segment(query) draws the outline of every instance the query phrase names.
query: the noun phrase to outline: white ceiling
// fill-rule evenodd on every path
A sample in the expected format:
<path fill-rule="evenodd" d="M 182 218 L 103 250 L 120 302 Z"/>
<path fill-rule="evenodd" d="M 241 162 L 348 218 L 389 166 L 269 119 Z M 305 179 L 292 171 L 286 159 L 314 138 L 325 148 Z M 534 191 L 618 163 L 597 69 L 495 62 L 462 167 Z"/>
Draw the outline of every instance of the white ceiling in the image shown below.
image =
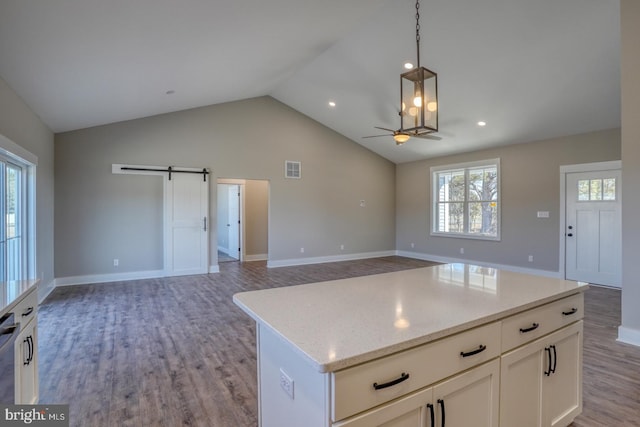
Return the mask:
<path fill-rule="evenodd" d="M 620 71 L 619 0 L 421 0 L 421 64 L 438 73 L 440 141 L 413 139 L 398 148 L 391 137 L 361 139 L 366 135 L 380 134 L 373 126 L 398 128 L 399 78 L 404 61 L 415 61 L 415 0 L 39 0 L 0 0 L 0 75 L 55 133 L 151 115 L 265 95 L 270 95 L 396 163 L 507 144 L 527 142 L 620 126 Z M 488 123 L 483 129 L 475 124 L 481 119 Z M 336 108 L 328 107 L 328 100 L 336 101 Z"/>

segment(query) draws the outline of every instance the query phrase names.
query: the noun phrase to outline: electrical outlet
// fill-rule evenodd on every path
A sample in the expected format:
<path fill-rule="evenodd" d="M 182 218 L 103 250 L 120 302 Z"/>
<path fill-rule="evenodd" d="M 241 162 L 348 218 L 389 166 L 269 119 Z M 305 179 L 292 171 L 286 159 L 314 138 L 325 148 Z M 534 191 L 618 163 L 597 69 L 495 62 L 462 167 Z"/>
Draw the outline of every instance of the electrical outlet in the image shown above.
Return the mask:
<path fill-rule="evenodd" d="M 415 243 L 411 243 L 411 248 L 415 248 Z"/>
<path fill-rule="evenodd" d="M 460 254 L 464 254 L 464 248 L 460 248 Z"/>
<path fill-rule="evenodd" d="M 533 262 L 533 255 L 529 255 L 528 258 L 528 262 Z"/>
<path fill-rule="evenodd" d="M 300 253 L 304 253 L 305 251 L 304 247 L 301 247 L 300 249 Z"/>
<path fill-rule="evenodd" d="M 341 250 L 344 250 L 344 244 L 341 244 L 340 247 Z"/>
<path fill-rule="evenodd" d="M 288 374 L 281 368 L 280 369 L 280 385 L 281 387 L 287 394 L 291 399 L 294 399 L 294 382 Z"/>
<path fill-rule="evenodd" d="M 115 267 L 119 266 L 119 259 L 114 259 L 113 262 L 113 266 Z"/>

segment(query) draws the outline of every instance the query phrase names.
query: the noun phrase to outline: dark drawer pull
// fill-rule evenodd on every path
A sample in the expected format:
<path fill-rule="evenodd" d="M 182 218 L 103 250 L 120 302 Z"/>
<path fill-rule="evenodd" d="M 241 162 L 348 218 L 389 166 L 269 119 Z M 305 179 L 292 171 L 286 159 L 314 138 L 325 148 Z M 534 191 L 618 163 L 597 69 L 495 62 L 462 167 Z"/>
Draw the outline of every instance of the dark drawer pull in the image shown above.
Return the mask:
<path fill-rule="evenodd" d="M 531 327 L 527 328 L 521 328 L 519 329 L 521 333 L 525 333 L 530 332 L 536 329 L 540 326 L 538 323 L 533 323 Z"/>
<path fill-rule="evenodd" d="M 399 378 L 383 384 L 373 383 L 374 390 L 378 390 L 390 387 L 398 384 L 408 379 L 409 378 L 409 374 L 403 372 Z"/>
<path fill-rule="evenodd" d="M 35 307 L 29 307 L 26 311 L 22 313 L 23 318 L 25 316 L 31 315 L 30 314 L 33 312 L 34 308 Z"/>
<path fill-rule="evenodd" d="M 565 316 L 569 316 L 574 314 L 577 313 L 578 309 L 577 308 L 573 308 L 569 311 L 564 311 L 561 313 Z"/>
<path fill-rule="evenodd" d="M 475 355 L 480 353 L 484 351 L 487 347 L 484 345 L 480 345 L 477 349 L 469 352 L 462 352 L 459 354 L 463 357 L 467 357 Z"/>

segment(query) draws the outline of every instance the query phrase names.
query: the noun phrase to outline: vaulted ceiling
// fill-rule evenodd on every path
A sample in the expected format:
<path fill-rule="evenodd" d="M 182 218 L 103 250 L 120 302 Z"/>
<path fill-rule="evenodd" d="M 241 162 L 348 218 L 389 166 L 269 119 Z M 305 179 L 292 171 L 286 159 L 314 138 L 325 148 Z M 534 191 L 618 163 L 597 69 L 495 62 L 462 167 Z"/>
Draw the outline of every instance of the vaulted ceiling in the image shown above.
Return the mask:
<path fill-rule="evenodd" d="M 407 60 L 415 63 L 415 0 L 106 0 L 2 0 L 0 7 L 0 75 L 53 131 L 60 132 L 185 109 L 266 95 L 271 96 L 396 163 L 495 146 L 540 140 L 620 126 L 620 47 L 619 0 L 421 0 L 421 64 L 438 73 L 440 141 L 413 139 L 398 147 L 391 137 L 361 138 L 381 133 L 373 127 L 399 128 L 399 77 Z M 481 120 L 488 124 L 482 128 L 476 124 Z"/>

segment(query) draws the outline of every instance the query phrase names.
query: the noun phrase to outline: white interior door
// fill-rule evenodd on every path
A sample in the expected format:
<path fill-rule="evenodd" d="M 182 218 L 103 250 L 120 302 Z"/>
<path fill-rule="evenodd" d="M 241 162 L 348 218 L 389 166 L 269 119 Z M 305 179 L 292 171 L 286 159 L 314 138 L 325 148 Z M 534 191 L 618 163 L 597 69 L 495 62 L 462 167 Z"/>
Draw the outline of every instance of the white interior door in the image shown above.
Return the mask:
<path fill-rule="evenodd" d="M 621 287 L 621 175 L 620 170 L 572 173 L 566 174 L 566 213 L 565 229 L 566 264 L 565 273 L 567 279 L 617 287 Z"/>
<path fill-rule="evenodd" d="M 172 276 L 198 274 L 204 274 L 208 272 L 208 182 L 204 180 L 202 174 L 178 173 L 173 173 L 170 180 L 166 177 L 165 229 L 165 275 Z"/>
<path fill-rule="evenodd" d="M 240 259 L 240 253 L 241 249 L 240 244 L 240 185 L 230 185 L 228 188 L 228 221 L 227 225 L 228 237 L 228 255 L 235 259 Z"/>

